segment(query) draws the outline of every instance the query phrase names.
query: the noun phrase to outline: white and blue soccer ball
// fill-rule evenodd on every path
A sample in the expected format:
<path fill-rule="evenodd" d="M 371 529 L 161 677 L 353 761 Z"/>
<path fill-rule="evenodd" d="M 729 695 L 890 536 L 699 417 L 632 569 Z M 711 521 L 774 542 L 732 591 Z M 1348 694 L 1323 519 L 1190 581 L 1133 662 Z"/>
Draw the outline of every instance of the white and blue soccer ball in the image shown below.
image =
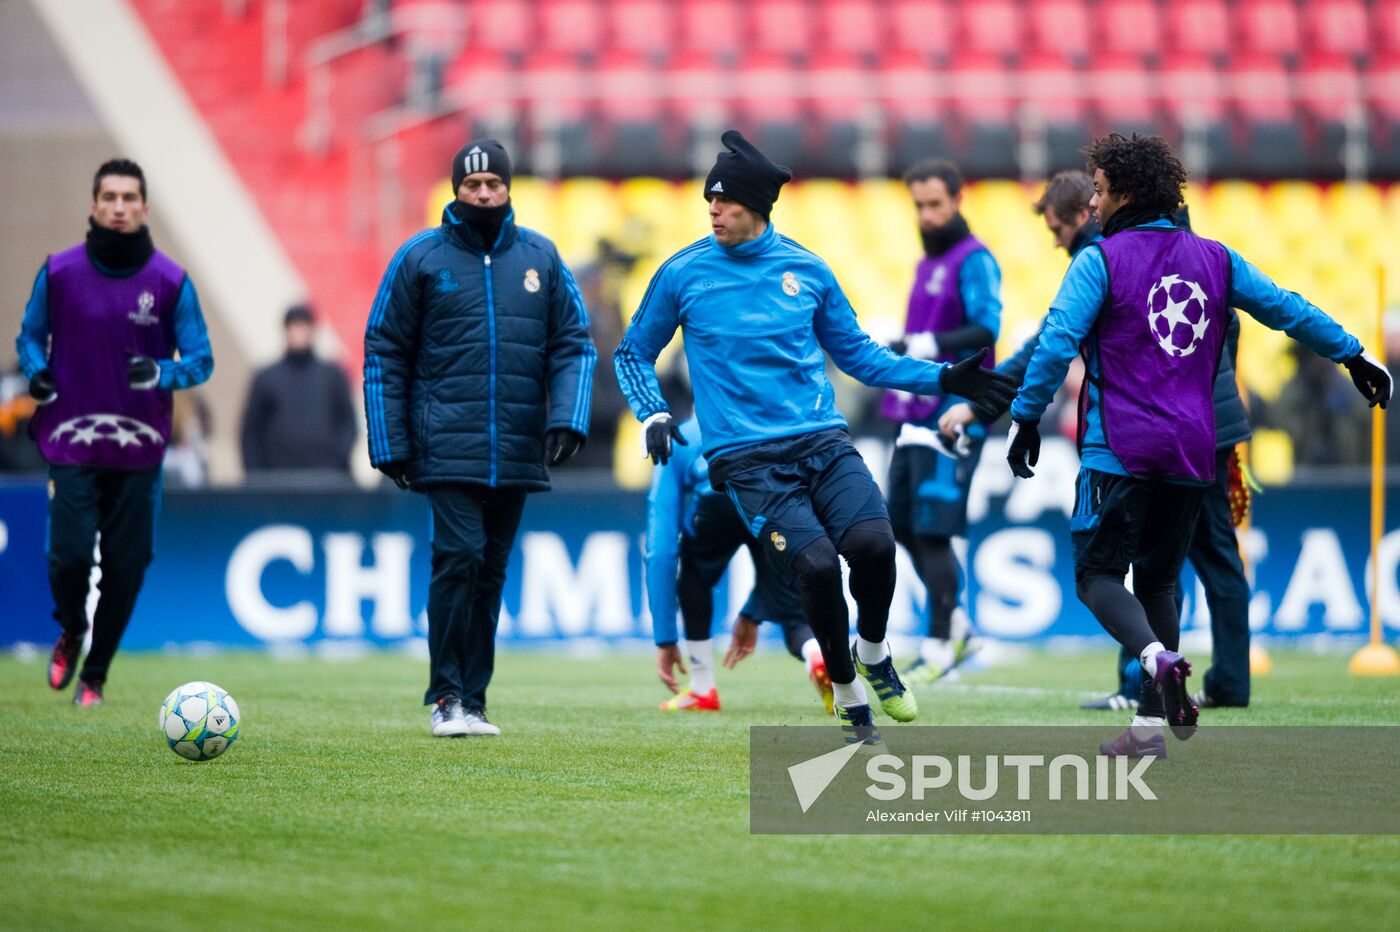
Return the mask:
<path fill-rule="evenodd" d="M 180 685 L 167 696 L 160 710 L 160 727 L 169 747 L 180 756 L 193 761 L 210 760 L 223 754 L 237 739 L 240 727 L 240 712 L 237 704 L 227 692 L 215 684 L 202 681 L 196 681 Z"/>

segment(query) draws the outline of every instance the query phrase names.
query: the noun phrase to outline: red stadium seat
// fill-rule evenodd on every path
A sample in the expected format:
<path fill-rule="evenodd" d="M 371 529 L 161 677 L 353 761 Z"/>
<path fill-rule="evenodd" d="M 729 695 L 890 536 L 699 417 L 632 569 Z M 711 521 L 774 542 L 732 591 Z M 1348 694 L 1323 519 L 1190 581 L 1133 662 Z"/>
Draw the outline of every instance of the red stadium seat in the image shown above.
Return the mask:
<path fill-rule="evenodd" d="M 949 54 L 954 44 L 955 17 L 951 7 L 943 0 L 892 0 L 889 10 L 891 40 L 895 49 L 914 51 L 926 56 L 942 58 Z"/>
<path fill-rule="evenodd" d="M 735 91 L 739 112 L 743 118 L 756 122 L 783 122 L 799 119 L 804 102 L 803 94 L 805 79 L 801 72 L 793 68 L 787 57 L 778 53 L 755 51 L 745 56 L 739 64 Z"/>
<path fill-rule="evenodd" d="M 704 51 L 692 51 L 682 53 L 672 58 L 667 67 L 671 85 L 670 106 L 682 123 L 692 124 L 722 120 L 730 109 L 732 73 L 714 54 Z"/>
<path fill-rule="evenodd" d="M 1013 74 L 997 56 L 990 52 L 959 52 L 951 61 L 948 70 L 951 80 L 951 104 L 954 111 L 970 122 L 992 123 L 1011 123 L 1015 116 L 1015 96 L 1013 84 Z"/>
<path fill-rule="evenodd" d="M 946 74 L 930 67 L 924 57 L 913 51 L 906 50 L 887 52 L 879 61 L 877 75 L 877 91 L 881 105 L 891 120 L 934 123 L 946 113 L 949 94 Z"/>
<path fill-rule="evenodd" d="M 679 50 L 703 52 L 710 54 L 724 53 L 729 57 L 741 50 L 735 47 L 743 44 L 745 17 L 740 4 L 734 0 L 687 0 L 679 5 L 680 21 Z"/>
<path fill-rule="evenodd" d="M 1101 0 L 1093 19 L 1096 30 L 1095 52 L 1121 52 L 1144 56 L 1157 54 L 1163 44 L 1163 34 L 1157 4 L 1152 0 Z"/>
<path fill-rule="evenodd" d="M 1137 55 L 1125 53 L 1109 53 L 1095 58 L 1090 77 L 1090 91 L 1100 120 L 1107 129 L 1121 132 L 1150 130 L 1157 124 L 1158 118 L 1156 102 L 1154 95 L 1154 76 Z"/>
<path fill-rule="evenodd" d="M 874 73 L 863 66 L 859 57 L 851 53 L 835 52 L 822 52 L 812 57 L 805 71 L 805 83 L 812 93 L 811 105 L 814 113 L 823 122 L 857 122 L 863 109 L 875 102 L 877 84 Z"/>
<path fill-rule="evenodd" d="M 1162 104 L 1168 108 L 1179 125 L 1205 124 L 1216 125 L 1224 122 L 1225 96 L 1223 76 L 1208 57 L 1198 53 L 1175 53 L 1165 57 L 1158 73 L 1158 88 Z"/>
<path fill-rule="evenodd" d="M 862 0 L 830 0 L 818 4 L 818 12 L 822 47 L 829 50 L 853 53 L 872 57 L 879 53 L 884 44 L 882 24 L 883 11 L 874 5 Z"/>
<path fill-rule="evenodd" d="M 1087 91 L 1083 74 L 1066 56 L 1043 52 L 1026 56 L 1018 73 L 1022 98 L 1027 109 L 1034 118 L 1027 126 L 1039 126 L 1048 162 L 1047 167 L 1051 172 L 1082 165 L 1081 149 L 1089 141 L 1090 131 L 1087 115 Z"/>
<path fill-rule="evenodd" d="M 476 0 L 467 7 L 467 44 L 472 49 L 520 54 L 534 47 L 537 43 L 531 4 L 525 0 Z"/>
<path fill-rule="evenodd" d="M 1297 80 L 1304 111 L 1315 120 L 1340 123 L 1345 122 L 1354 109 L 1363 105 L 1365 96 L 1361 76 L 1353 62 L 1344 55 L 1313 54 L 1304 59 Z"/>
<path fill-rule="evenodd" d="M 1048 52 L 1037 52 L 1026 56 L 1016 74 L 1020 84 L 1022 98 L 1026 104 L 1034 107 L 1042 120 L 1048 123 L 1078 122 L 1083 119 L 1087 111 L 1087 92 L 1083 74 L 1066 56 Z"/>
<path fill-rule="evenodd" d="M 1372 38 L 1373 52 L 1379 55 L 1394 53 L 1400 53 L 1400 0 L 1375 0 L 1372 10 Z"/>
<path fill-rule="evenodd" d="M 1295 55 L 1300 46 L 1300 33 L 1297 7 L 1292 0 L 1243 0 L 1236 12 L 1236 25 L 1239 46 L 1247 52 L 1256 52 L 1277 55 Z"/>
<path fill-rule="evenodd" d="M 1029 5 L 1031 40 L 1031 49 L 1081 58 L 1089 56 L 1091 31 L 1089 14 L 1085 0 L 1043 0 Z"/>
<path fill-rule="evenodd" d="M 667 53 L 674 45 L 676 29 L 675 7 L 667 0 L 612 0 L 607 9 L 609 44 L 615 49 L 661 55 Z"/>
<path fill-rule="evenodd" d="M 813 44 L 813 8 L 803 0 L 766 0 L 761 2 L 750 4 L 748 8 L 752 37 L 752 48 L 761 52 L 774 52 L 792 56 L 805 54 Z"/>
<path fill-rule="evenodd" d="M 1369 26 L 1365 4 L 1360 0 L 1313 0 L 1304 5 L 1303 31 L 1310 49 L 1316 52 L 1357 56 L 1369 54 L 1371 45 L 1368 33 Z"/>
<path fill-rule="evenodd" d="M 521 70 L 527 84 L 527 92 L 533 111 L 546 112 L 553 118 L 567 123 L 580 122 L 586 118 L 592 102 L 592 85 L 589 72 L 574 54 L 556 50 L 543 50 L 528 56 Z"/>
<path fill-rule="evenodd" d="M 448 93 L 457 104 L 469 108 L 469 113 L 484 109 L 496 111 L 503 109 L 514 109 L 514 95 L 518 90 L 518 75 L 501 52 L 471 49 L 457 57 L 447 70 L 444 82 Z"/>
<path fill-rule="evenodd" d="M 539 29 L 538 46 L 545 49 L 577 53 L 592 53 L 598 51 L 602 45 L 604 21 L 598 0 L 546 0 L 537 6 Z"/>
<path fill-rule="evenodd" d="M 1225 0 L 1182 0 L 1171 5 L 1165 18 L 1166 30 L 1166 47 L 1177 52 L 1222 56 L 1230 52 L 1232 48 L 1229 13 Z"/>
<path fill-rule="evenodd" d="M 1379 117 L 1394 123 L 1400 123 L 1400 52 L 1392 52 L 1376 59 L 1368 71 L 1367 77 L 1366 94 L 1370 106 Z"/>
<path fill-rule="evenodd" d="M 959 6 L 961 18 L 961 34 L 966 47 L 972 50 L 1008 56 L 1020 53 L 1024 43 L 1024 13 L 1013 0 L 965 0 Z"/>
<path fill-rule="evenodd" d="M 1294 96 L 1294 83 L 1278 57 L 1261 51 L 1238 56 L 1230 70 L 1230 99 L 1246 119 L 1255 122 L 1289 122 L 1295 119 Z"/>
<path fill-rule="evenodd" d="M 658 92 L 661 88 L 660 72 L 645 55 L 639 52 L 619 50 L 607 53 L 600 57 L 595 67 L 594 74 L 597 85 L 599 111 L 604 119 L 615 122 L 643 122 L 660 120 L 664 109 L 665 101 Z"/>

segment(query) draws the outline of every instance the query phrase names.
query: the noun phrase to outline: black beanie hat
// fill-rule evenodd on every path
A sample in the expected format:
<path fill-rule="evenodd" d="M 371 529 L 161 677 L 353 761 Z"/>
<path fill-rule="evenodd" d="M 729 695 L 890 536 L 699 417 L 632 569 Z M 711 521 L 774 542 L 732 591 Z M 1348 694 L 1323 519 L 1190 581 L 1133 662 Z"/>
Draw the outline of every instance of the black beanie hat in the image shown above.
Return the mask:
<path fill-rule="evenodd" d="M 501 143 L 493 139 L 483 139 L 469 142 L 460 149 L 453 157 L 451 178 L 454 194 L 460 187 L 463 180 L 467 175 L 479 172 L 490 172 L 499 176 L 508 189 L 511 183 L 511 165 L 509 156 Z"/>
<path fill-rule="evenodd" d="M 707 201 L 716 195 L 723 195 L 754 211 L 767 221 L 783 184 L 792 179 L 792 173 L 788 168 L 776 164 L 752 145 L 739 131 L 730 129 L 723 133 L 721 141 L 728 151 L 720 153 L 704 184 L 703 195 Z"/>

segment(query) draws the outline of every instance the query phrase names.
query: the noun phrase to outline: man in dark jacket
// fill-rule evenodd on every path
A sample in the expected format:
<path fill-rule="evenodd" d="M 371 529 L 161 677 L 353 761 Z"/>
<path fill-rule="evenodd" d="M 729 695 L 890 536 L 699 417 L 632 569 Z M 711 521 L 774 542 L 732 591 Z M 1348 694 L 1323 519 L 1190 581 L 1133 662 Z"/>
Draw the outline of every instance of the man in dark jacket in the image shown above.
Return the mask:
<path fill-rule="evenodd" d="M 286 353 L 282 359 L 258 372 L 253 381 L 243 416 L 240 444 L 246 473 L 299 470 L 334 471 L 348 475 L 348 458 L 356 437 L 355 415 L 345 374 L 338 365 L 317 358 L 313 352 L 314 318 L 308 306 L 298 304 L 287 311 L 284 318 Z"/>
<path fill-rule="evenodd" d="M 561 464 L 580 449 L 586 438 L 596 352 L 588 336 L 588 317 L 575 280 L 549 239 L 515 224 L 509 194 L 511 175 L 509 155 L 495 139 L 468 143 L 453 157 L 452 179 L 457 198 L 444 209 L 442 224 L 411 237 L 389 263 L 370 313 L 365 336 L 365 397 L 371 463 L 402 487 L 427 493 L 432 507 L 432 570 L 428 606 L 431 677 L 424 704 L 433 705 L 432 730 L 436 736 L 497 735 L 501 731 L 487 720 L 485 693 L 493 671 L 495 633 L 506 570 L 528 492 L 549 489 L 549 466 Z"/>

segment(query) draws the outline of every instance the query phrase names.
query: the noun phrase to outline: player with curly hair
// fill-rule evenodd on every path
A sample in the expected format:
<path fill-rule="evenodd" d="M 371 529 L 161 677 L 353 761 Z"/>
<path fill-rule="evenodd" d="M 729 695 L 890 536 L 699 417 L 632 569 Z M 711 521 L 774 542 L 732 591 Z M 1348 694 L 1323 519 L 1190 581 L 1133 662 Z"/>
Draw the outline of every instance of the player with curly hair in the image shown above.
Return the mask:
<path fill-rule="evenodd" d="M 1193 734 L 1198 712 L 1185 683 L 1192 666 L 1177 651 L 1180 632 L 1174 590 L 1206 489 L 1215 483 L 1217 466 L 1213 387 L 1233 306 L 1347 367 L 1357 388 L 1373 404 L 1387 405 L 1393 385 L 1388 371 L 1335 321 L 1296 293 L 1285 291 L 1228 246 L 1198 236 L 1173 222 L 1188 173 L 1164 140 L 1155 136 L 1110 134 L 1084 149 L 1096 189 L 1092 203 L 1106 238 L 1076 255 L 1052 305 L 1013 407 L 1006 457 L 1016 476 L 1030 477 L 1040 449 L 1039 420 L 1076 354 L 1085 356 L 1086 378 L 1080 418 L 1081 466 L 1071 524 L 1077 595 L 1111 635 L 1140 658 L 1146 674 L 1138 710 L 1127 732 L 1100 748 L 1109 755 L 1165 756 L 1164 723 L 1182 740 Z M 1130 565 L 1135 575 L 1132 593 L 1123 584 Z"/>

